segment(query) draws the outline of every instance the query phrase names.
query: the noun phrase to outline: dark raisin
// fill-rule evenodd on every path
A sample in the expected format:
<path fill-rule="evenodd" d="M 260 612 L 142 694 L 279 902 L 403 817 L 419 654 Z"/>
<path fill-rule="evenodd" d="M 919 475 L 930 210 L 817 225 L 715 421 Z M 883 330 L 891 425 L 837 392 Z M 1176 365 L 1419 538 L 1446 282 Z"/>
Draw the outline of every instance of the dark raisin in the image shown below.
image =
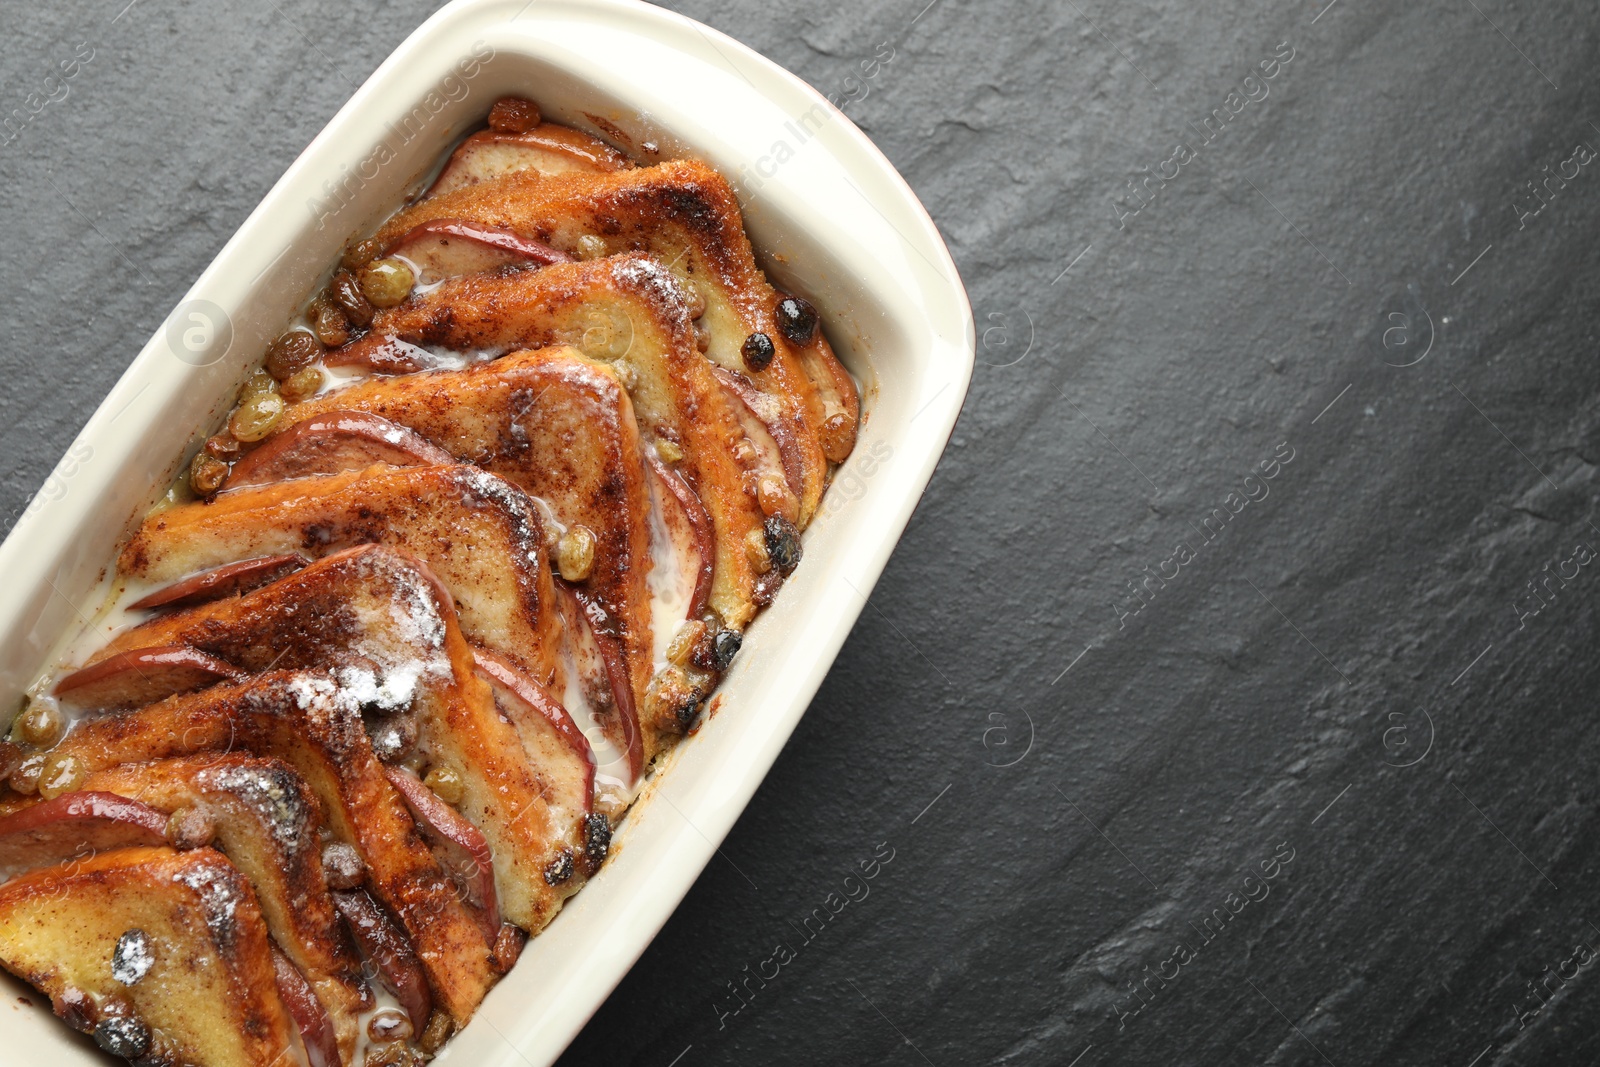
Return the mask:
<path fill-rule="evenodd" d="M 771 515 L 766 518 L 763 527 L 769 559 L 773 567 L 786 576 L 793 571 L 801 559 L 802 549 L 799 531 L 792 522 L 780 515 Z"/>
<path fill-rule="evenodd" d="M 798 345 L 808 344 L 814 337 L 818 321 L 817 311 L 808 301 L 794 297 L 787 297 L 777 305 L 777 318 L 780 330 L 788 340 Z"/>
<path fill-rule="evenodd" d="M 761 372 L 770 364 L 776 353 L 775 347 L 770 337 L 761 331 L 749 335 L 742 346 L 741 351 L 746 366 L 752 371 Z"/>
<path fill-rule="evenodd" d="M 683 730 L 687 731 L 697 716 L 699 709 L 699 701 L 691 696 L 681 705 L 676 710 L 675 717 L 679 725 Z"/>
<path fill-rule="evenodd" d="M 717 633 L 712 641 L 713 661 L 716 670 L 723 671 L 727 669 L 742 645 L 742 635 L 737 631 L 725 629 Z"/>
<path fill-rule="evenodd" d="M 280 382 L 292 376 L 297 372 L 321 359 L 324 354 L 323 345 L 311 332 L 296 329 L 283 334 L 268 347 L 265 360 L 265 368 L 274 379 Z"/>
<path fill-rule="evenodd" d="M 137 1019 L 125 1016 L 114 1016 L 99 1021 L 94 1030 L 95 1041 L 103 1050 L 113 1055 L 132 1060 L 144 1056 L 150 1045 L 150 1033 L 147 1027 Z"/>
<path fill-rule="evenodd" d="M 608 820 L 605 815 L 597 812 L 590 812 L 584 819 L 585 845 L 585 855 L 592 870 L 598 868 L 608 854 L 612 831 Z"/>
<path fill-rule="evenodd" d="M 544 871 L 544 880 L 551 886 L 561 885 L 567 881 L 573 876 L 575 868 L 573 853 L 568 849 L 563 848 L 558 855 L 547 864 Z"/>
<path fill-rule="evenodd" d="M 347 271 L 340 271 L 334 277 L 328 289 L 328 296 L 331 302 L 337 306 L 351 325 L 360 328 L 365 328 L 371 324 L 375 312 L 373 306 L 362 293 L 359 283 L 353 274 Z"/>

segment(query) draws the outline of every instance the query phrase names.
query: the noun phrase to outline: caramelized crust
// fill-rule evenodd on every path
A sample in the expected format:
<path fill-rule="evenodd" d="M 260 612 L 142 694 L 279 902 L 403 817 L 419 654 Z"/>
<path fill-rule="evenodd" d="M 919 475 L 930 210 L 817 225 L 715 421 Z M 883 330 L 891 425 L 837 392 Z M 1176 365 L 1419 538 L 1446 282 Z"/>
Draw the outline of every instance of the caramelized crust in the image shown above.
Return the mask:
<path fill-rule="evenodd" d="M 636 251 L 650 252 L 687 284 L 694 286 L 706 304 L 701 323 L 709 333 L 708 357 L 731 372 L 747 376 L 760 391 L 773 398 L 773 436 L 793 440 L 799 525 L 808 522 L 826 486 L 827 462 L 822 446 L 822 427 L 832 413 L 848 415 L 852 429 L 858 413 L 855 387 L 821 339 L 813 342 L 810 354 L 797 351 L 776 325 L 777 296 L 758 267 L 743 228 L 737 200 L 727 182 L 708 165 L 690 160 L 610 173 L 574 173 L 550 176 L 518 172 L 427 199 L 396 215 L 379 231 L 378 240 L 387 246 L 421 223 L 436 218 L 459 218 L 505 227 L 568 253 L 578 253 L 580 236 L 598 236 L 608 254 Z M 740 352 L 747 338 L 758 332 L 766 334 L 775 349 L 770 363 L 760 370 L 748 366 Z M 808 362 L 817 364 L 821 391 L 808 372 Z"/>
<path fill-rule="evenodd" d="M 276 942 L 305 977 L 333 1022 L 344 1063 L 355 1056 L 361 995 L 360 962 L 349 943 L 329 895 L 320 855 L 321 808 L 305 783 L 286 763 L 235 752 L 121 765 L 91 774 L 80 788 L 136 798 L 162 812 L 193 812 L 216 827 L 216 844 L 254 887 L 266 924 Z"/>
<path fill-rule="evenodd" d="M 651 447 L 666 441 L 684 456 L 677 467 L 699 495 L 715 526 L 716 560 L 710 603 L 728 626 L 742 630 L 754 613 L 753 593 L 757 576 L 745 550 L 746 538 L 764 522 L 756 494 L 758 469 L 747 469 L 735 458 L 746 435 L 734 402 L 712 373 L 713 364 L 698 351 L 685 291 L 673 275 L 647 256 L 624 255 L 593 261 L 554 265 L 538 270 L 471 275 L 455 279 L 377 316 L 371 332 L 332 357 L 355 361 L 390 337 L 424 347 L 498 352 L 552 345 L 572 345 L 593 359 L 611 362 L 624 372 L 642 436 Z M 347 402 L 349 389 L 288 409 L 290 421 Z"/>
<path fill-rule="evenodd" d="M 371 749 L 355 696 L 326 675 L 279 671 L 262 674 L 247 682 L 179 696 L 133 711 L 80 721 L 54 751 L 78 758 L 92 773 L 125 763 L 239 749 L 279 759 L 293 767 L 319 799 L 334 837 L 354 845 L 366 863 L 370 888 L 410 934 L 437 998 L 460 1023 L 468 1020 L 493 980 L 488 944 L 476 916 L 468 910 L 427 846 Z"/>
<path fill-rule="evenodd" d="M 181 505 L 151 515 L 122 552 L 119 565 L 124 574 L 165 583 L 234 560 L 275 553 L 300 552 L 319 557 L 356 544 L 379 543 L 406 550 L 425 561 L 451 594 L 468 637 L 517 660 L 546 685 L 556 681 L 561 635 L 545 558 L 542 525 L 534 504 L 512 485 L 475 467 L 457 465 L 395 469 L 379 467 L 328 477 L 306 478 L 225 492 L 212 502 Z"/>
<path fill-rule="evenodd" d="M 491 846 L 500 906 L 508 919 L 531 933 L 541 929 L 581 879 L 552 888 L 542 874 L 563 850 L 580 850 L 587 803 L 553 812 L 546 799 L 553 781 L 565 778 L 566 764 L 551 765 L 541 723 L 520 729 L 497 714 L 493 693 L 476 671 L 473 650 L 461 632 L 449 596 L 416 558 L 381 546 L 363 545 L 337 553 L 241 598 L 220 601 L 158 618 L 124 632 L 93 656 L 97 661 L 143 645 L 187 644 L 253 672 L 270 668 L 331 670 L 353 690 L 367 695 L 366 706 L 380 717 L 414 715 L 428 766 L 453 771 L 463 784 L 460 812 L 486 835 Z"/>
<path fill-rule="evenodd" d="M 124 1050 L 147 1049 L 130 1058 L 154 1066 L 204 1064 L 210 1067 L 262 1067 L 297 1062 L 292 1024 L 277 993 L 268 932 L 249 882 L 222 856 L 209 848 L 180 853 L 161 846 L 117 850 L 28 873 L 0 886 L 0 964 L 50 996 L 55 1012 L 75 1027 Z"/>

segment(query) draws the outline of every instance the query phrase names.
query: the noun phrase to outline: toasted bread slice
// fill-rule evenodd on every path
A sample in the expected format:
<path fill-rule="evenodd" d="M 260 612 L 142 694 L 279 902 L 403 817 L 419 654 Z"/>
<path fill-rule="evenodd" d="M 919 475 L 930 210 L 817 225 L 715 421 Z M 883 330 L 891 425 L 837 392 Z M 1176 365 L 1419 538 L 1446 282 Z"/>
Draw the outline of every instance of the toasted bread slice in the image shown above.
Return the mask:
<path fill-rule="evenodd" d="M 519 661 L 544 684 L 556 683 L 561 637 L 559 616 L 553 605 L 542 523 L 535 506 L 518 488 L 471 465 L 453 465 L 396 469 L 380 467 L 323 478 L 305 478 L 224 493 L 211 502 L 180 505 L 150 515 L 123 551 L 119 563 L 122 573 L 159 582 L 176 580 L 225 562 L 274 553 L 301 552 L 320 557 L 356 544 L 379 543 L 409 551 L 428 564 L 454 599 L 464 631 L 473 640 Z"/>
<path fill-rule="evenodd" d="M 701 324 L 708 336 L 707 355 L 730 373 L 742 376 L 771 401 L 758 412 L 787 454 L 798 524 L 803 527 L 814 511 L 826 484 L 828 459 L 823 446 L 824 427 L 838 415 L 830 436 L 834 455 L 847 456 L 859 414 L 856 388 L 817 330 L 801 352 L 786 338 L 777 322 L 778 297 L 757 266 L 743 229 L 737 200 L 727 182 L 710 167 L 694 161 L 675 161 L 655 166 L 603 173 L 553 175 L 515 173 L 431 197 L 394 216 L 379 232 L 376 239 L 387 248 L 423 222 L 447 217 L 507 228 L 573 255 L 580 250 L 579 238 L 598 238 L 607 254 L 641 250 L 653 255 L 705 300 Z M 767 344 L 754 347 L 758 358 L 748 361 L 742 351 L 757 332 L 766 336 Z"/>
<path fill-rule="evenodd" d="M 533 933 L 542 928 L 577 882 L 551 887 L 543 873 L 564 851 L 582 850 L 589 799 L 554 807 L 548 801 L 552 783 L 568 778 L 567 761 L 550 760 L 543 723 L 513 724 L 497 714 L 493 692 L 478 675 L 472 649 L 463 636 L 449 595 L 419 560 L 395 549 L 365 544 L 335 554 L 245 596 L 159 617 L 122 633 L 92 657 L 97 662 L 145 645 L 188 645 L 244 669 L 327 669 L 364 697 L 379 724 L 403 717 L 417 727 L 417 751 L 426 754 L 426 767 L 452 771 L 462 783 L 461 813 L 485 834 L 491 847 L 499 907 L 510 921 Z M 382 754 L 393 761 L 411 756 L 410 750 Z"/>
<path fill-rule="evenodd" d="M 0 886 L 0 964 L 50 996 L 55 1012 L 76 1028 L 94 1035 L 103 1048 L 144 1065 L 206 1064 L 210 1067 L 266 1067 L 296 1062 L 292 1023 L 278 994 L 268 932 L 249 882 L 220 854 L 207 848 L 179 853 L 161 846 L 116 850 L 29 873 Z"/>
<path fill-rule="evenodd" d="M 395 915 L 414 942 L 438 1000 L 460 1022 L 469 1018 L 493 980 L 488 941 L 477 917 L 459 899 L 455 887 L 433 856 L 374 754 L 363 726 L 359 696 L 323 673 L 273 671 L 244 682 L 182 695 L 133 711 L 81 720 L 54 750 L 77 757 L 91 773 L 129 762 L 141 762 L 210 752 L 242 750 L 279 759 L 293 767 L 320 801 L 333 836 L 356 847 L 366 864 L 370 889 Z"/>
<path fill-rule="evenodd" d="M 451 280 L 401 306 L 378 313 L 370 333 L 330 356 L 333 360 L 358 363 L 391 338 L 427 348 L 499 352 L 561 344 L 572 345 L 592 358 L 614 363 L 623 372 L 644 443 L 658 458 L 682 456 L 667 465 L 680 471 L 697 493 L 714 525 L 715 556 L 709 602 L 728 626 L 741 630 L 754 613 L 753 593 L 759 574 L 746 546 L 765 520 L 757 496 L 761 475 L 784 476 L 781 460 L 763 465 L 761 452 L 748 444 L 737 402 L 714 377 L 712 363 L 699 352 L 684 287 L 652 258 L 631 254 L 528 271 L 472 275 Z M 302 425 L 307 413 L 347 402 L 347 389 L 289 409 L 288 417 Z"/>
<path fill-rule="evenodd" d="M 592 568 L 578 584 L 591 606 L 584 623 L 620 645 L 627 671 L 614 687 L 609 678 L 588 692 L 590 705 L 604 712 L 619 747 L 629 751 L 634 775 L 654 753 L 642 752 L 634 709 L 649 683 L 654 655 L 650 577 L 652 564 L 650 492 L 633 407 L 615 369 L 563 346 L 520 353 L 463 369 L 360 380 L 326 397 L 293 406 L 286 417 L 303 421 L 337 410 L 374 414 L 412 431 L 462 460 L 476 464 L 546 502 L 562 526 L 585 526 L 595 537 Z M 270 437 L 261 450 L 275 448 Z"/>
<path fill-rule="evenodd" d="M 321 808 L 304 781 L 284 762 L 234 752 L 120 765 L 91 774 L 79 788 L 130 797 L 165 813 L 188 812 L 215 828 L 216 844 L 252 884 L 270 934 L 310 985 L 332 1021 L 343 1062 L 350 1062 L 355 1053 L 363 994 L 360 961 L 346 937 L 328 891 L 320 853 Z"/>
<path fill-rule="evenodd" d="M 435 196 L 513 173 L 532 172 L 545 175 L 572 173 L 600 173 L 628 169 L 633 165 L 622 153 L 594 137 L 572 128 L 552 123 L 542 123 L 522 133 L 487 129 L 469 136 L 457 148 L 426 195 Z"/>

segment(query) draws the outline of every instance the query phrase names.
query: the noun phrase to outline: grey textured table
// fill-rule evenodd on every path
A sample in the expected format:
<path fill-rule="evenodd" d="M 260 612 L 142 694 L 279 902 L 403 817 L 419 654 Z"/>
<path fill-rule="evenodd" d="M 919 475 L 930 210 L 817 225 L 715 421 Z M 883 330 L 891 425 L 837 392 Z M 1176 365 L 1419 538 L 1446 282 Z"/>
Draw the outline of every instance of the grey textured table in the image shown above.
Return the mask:
<path fill-rule="evenodd" d="M 983 344 L 965 414 L 907 536 L 795 738 L 689 898 L 562 1062 L 696 1067 L 705 1064 L 1589 1064 L 1600 1058 L 1594 697 L 1596 463 L 1600 465 L 1600 252 L 1600 96 L 1593 83 L 1600 15 L 1580 0 L 1243 3 L 1219 10 L 1161 0 L 774 6 L 696 0 L 682 7 L 847 101 L 847 111 L 903 171 L 941 227 L 969 286 Z M 431 9 L 425 0 L 340 5 L 79 1 L 0 15 L 0 105 L 54 92 L 0 150 L 0 212 L 13 245 L 4 260 L 0 513 L 15 515 L 117 376 L 214 252 L 353 88 Z M 94 53 L 66 83 L 44 80 L 79 48 Z"/>

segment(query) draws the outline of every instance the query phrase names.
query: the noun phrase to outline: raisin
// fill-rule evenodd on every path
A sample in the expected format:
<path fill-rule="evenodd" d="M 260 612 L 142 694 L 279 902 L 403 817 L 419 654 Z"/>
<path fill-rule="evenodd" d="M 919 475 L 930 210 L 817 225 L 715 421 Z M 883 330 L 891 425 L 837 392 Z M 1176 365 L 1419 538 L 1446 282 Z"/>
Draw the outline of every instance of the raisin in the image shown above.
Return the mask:
<path fill-rule="evenodd" d="M 780 330 L 789 341 L 798 345 L 808 344 L 814 338 L 818 322 L 818 312 L 808 301 L 794 297 L 787 297 L 779 302 L 777 309 L 777 318 Z"/>
<path fill-rule="evenodd" d="M 763 370 L 770 364 L 776 353 L 776 349 L 770 337 L 763 332 L 756 332 L 749 335 L 742 346 L 741 351 L 746 366 L 752 371 L 758 372 Z"/>

